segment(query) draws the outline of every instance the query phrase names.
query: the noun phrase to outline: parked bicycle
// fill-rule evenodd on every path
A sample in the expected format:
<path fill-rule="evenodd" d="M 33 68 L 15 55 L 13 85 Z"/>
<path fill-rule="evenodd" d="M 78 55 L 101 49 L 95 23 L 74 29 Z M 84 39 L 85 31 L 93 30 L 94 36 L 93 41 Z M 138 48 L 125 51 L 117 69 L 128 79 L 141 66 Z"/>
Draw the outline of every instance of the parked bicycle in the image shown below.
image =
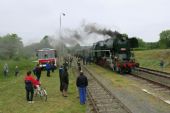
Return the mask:
<path fill-rule="evenodd" d="M 46 88 L 44 88 L 40 86 L 41 87 L 36 88 L 34 91 L 34 96 L 36 97 L 40 97 L 42 99 L 40 100 L 47 101 L 47 91 L 44 89 Z"/>

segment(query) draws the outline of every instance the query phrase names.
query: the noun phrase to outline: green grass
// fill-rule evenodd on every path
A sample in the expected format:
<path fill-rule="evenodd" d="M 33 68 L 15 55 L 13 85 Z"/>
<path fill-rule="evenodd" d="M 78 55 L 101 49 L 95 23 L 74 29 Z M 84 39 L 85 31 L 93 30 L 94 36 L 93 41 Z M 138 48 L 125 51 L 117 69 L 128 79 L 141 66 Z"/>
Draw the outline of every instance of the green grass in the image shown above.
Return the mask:
<path fill-rule="evenodd" d="M 94 65 L 89 65 L 87 66 L 89 69 L 94 71 L 95 72 L 99 74 L 99 76 L 101 76 L 105 77 L 110 80 L 112 81 L 113 86 L 124 87 L 128 86 L 126 85 L 129 84 L 129 81 L 127 80 L 121 75 L 113 72 L 112 70 L 103 68 L 103 67 L 93 64 Z"/>
<path fill-rule="evenodd" d="M 32 70 L 35 65 L 35 63 L 31 62 L 33 61 L 23 59 L 18 61 L 10 60 L 6 61 L 2 60 L 0 60 L 1 64 L 0 62 L 0 76 L 1 74 L 0 79 L 4 78 L 3 77 L 3 67 L 6 62 L 8 65 L 9 71 L 8 76 L 10 76 L 10 78 L 14 76 L 15 72 L 15 67 L 18 66 L 18 67 L 21 72 L 21 73 L 26 70 Z"/>
<path fill-rule="evenodd" d="M 154 69 L 161 70 L 160 65 L 159 65 L 161 60 L 162 60 L 166 63 L 165 64 L 163 71 L 165 71 L 170 72 L 170 49 L 165 49 L 161 50 L 153 50 L 137 51 L 133 52 L 135 53 L 135 57 L 136 61 L 140 63 L 140 66 L 145 67 L 151 68 Z"/>
<path fill-rule="evenodd" d="M 8 61 L 9 66 L 11 71 L 9 74 L 8 78 L 5 79 L 2 75 L 0 78 L 0 112 L 7 113 L 57 113 L 84 113 L 86 109 L 86 106 L 83 106 L 79 104 L 79 100 L 76 95 L 78 95 L 75 83 L 76 78 L 75 76 L 74 69 L 70 69 L 69 72 L 69 80 L 68 97 L 63 97 L 60 92 L 59 89 L 59 78 L 58 71 L 57 69 L 54 73 L 53 72 L 51 77 L 46 77 L 46 73 L 44 72 L 42 73 L 41 82 L 43 87 L 45 87 L 48 93 L 48 101 L 46 102 L 41 101 L 41 99 L 36 97 L 35 99 L 34 97 L 35 102 L 36 103 L 32 104 L 27 103 L 25 96 L 25 90 L 24 77 L 26 73 L 26 71 L 32 69 L 35 64 L 31 63 L 31 61 L 26 61 L 25 59 L 24 63 L 22 62 Z M 18 77 L 15 77 L 13 73 L 13 67 L 18 63 L 18 65 L 22 71 L 20 73 Z"/>

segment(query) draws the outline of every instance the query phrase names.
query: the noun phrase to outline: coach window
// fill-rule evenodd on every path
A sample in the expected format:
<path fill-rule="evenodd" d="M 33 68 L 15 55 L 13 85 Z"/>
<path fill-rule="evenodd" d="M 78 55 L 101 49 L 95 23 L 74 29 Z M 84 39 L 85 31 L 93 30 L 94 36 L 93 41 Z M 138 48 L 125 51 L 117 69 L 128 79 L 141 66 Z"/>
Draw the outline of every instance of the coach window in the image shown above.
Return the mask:
<path fill-rule="evenodd" d="M 45 52 L 44 58 L 48 58 L 48 54 L 46 53 Z"/>

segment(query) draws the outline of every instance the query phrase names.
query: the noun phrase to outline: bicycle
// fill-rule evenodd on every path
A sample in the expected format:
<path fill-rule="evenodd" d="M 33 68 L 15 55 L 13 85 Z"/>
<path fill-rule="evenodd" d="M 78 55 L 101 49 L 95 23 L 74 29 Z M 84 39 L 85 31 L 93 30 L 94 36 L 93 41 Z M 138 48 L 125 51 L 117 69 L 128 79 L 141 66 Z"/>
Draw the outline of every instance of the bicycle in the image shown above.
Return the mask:
<path fill-rule="evenodd" d="M 44 89 L 46 88 L 44 88 L 40 86 L 38 86 L 40 87 L 34 90 L 34 96 L 36 97 L 38 96 L 42 99 L 40 100 L 47 101 L 47 91 Z"/>

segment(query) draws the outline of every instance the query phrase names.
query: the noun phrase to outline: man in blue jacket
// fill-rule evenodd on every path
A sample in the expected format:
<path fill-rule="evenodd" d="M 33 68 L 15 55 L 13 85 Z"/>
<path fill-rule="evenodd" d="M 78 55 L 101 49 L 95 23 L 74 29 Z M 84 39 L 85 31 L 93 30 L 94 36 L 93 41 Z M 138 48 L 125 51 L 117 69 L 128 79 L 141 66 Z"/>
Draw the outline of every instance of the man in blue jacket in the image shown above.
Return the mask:
<path fill-rule="evenodd" d="M 82 70 L 81 69 L 80 74 L 77 79 L 76 82 L 76 84 L 79 90 L 80 104 L 85 104 L 86 100 L 86 88 L 88 85 L 88 81 L 86 76 L 84 75 Z"/>
<path fill-rule="evenodd" d="M 51 67 L 50 62 L 49 62 L 46 64 L 47 76 L 50 77 L 50 73 Z"/>

